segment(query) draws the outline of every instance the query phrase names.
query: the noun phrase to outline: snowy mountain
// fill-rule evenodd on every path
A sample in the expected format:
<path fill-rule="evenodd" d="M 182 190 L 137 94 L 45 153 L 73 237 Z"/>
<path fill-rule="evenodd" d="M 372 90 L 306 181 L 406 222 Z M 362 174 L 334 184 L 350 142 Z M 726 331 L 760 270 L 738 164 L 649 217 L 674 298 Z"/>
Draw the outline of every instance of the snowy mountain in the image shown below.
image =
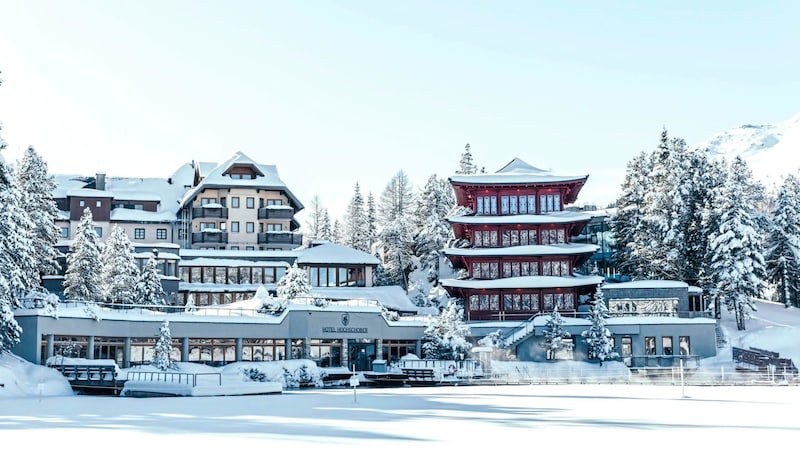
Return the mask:
<path fill-rule="evenodd" d="M 744 158 L 753 172 L 754 178 L 762 182 L 767 189 L 771 190 L 782 182 L 782 177 L 789 173 L 797 173 L 800 168 L 800 113 L 784 122 L 771 125 L 743 125 L 720 133 L 694 146 L 698 148 L 707 148 L 712 155 L 723 157 L 729 160 L 737 156 Z"/>

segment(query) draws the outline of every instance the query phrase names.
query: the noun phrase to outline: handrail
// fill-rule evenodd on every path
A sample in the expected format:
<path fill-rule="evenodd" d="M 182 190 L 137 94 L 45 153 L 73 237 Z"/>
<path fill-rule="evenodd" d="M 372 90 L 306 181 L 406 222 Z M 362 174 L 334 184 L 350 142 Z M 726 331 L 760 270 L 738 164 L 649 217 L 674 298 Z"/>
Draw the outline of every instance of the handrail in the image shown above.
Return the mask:
<path fill-rule="evenodd" d="M 197 386 L 197 376 L 216 376 L 218 379 L 218 385 L 222 385 L 220 373 L 194 373 L 172 372 L 138 371 L 128 371 L 126 381 L 159 381 L 183 384 L 187 384 L 191 381 L 192 388 Z M 136 377 L 131 378 L 132 375 Z"/>

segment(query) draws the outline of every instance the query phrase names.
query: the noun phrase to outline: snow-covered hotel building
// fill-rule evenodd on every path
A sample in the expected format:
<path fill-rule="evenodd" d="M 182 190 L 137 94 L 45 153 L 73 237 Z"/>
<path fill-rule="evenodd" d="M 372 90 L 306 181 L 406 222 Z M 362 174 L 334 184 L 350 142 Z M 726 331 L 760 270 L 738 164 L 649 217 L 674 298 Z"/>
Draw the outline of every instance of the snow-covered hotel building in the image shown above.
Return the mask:
<path fill-rule="evenodd" d="M 427 322 L 400 287 L 376 287 L 372 285 L 373 271 L 380 261 L 372 255 L 331 243 L 314 243 L 304 248 L 295 214 L 304 207 L 280 178 L 275 166 L 259 164 L 240 151 L 224 163 L 185 163 L 169 178 L 112 178 L 99 173 L 94 176 L 55 175 L 57 185 L 54 195 L 60 214 L 57 224 L 61 231 L 60 250 L 66 255 L 85 208 L 91 209 L 97 233 L 105 240 L 114 225 L 122 227 L 134 246 L 140 269 L 151 255 L 157 259 L 169 306 L 165 311 L 102 309 L 98 314 L 102 320 L 94 320 L 83 310 L 62 302 L 57 318 L 38 309 L 22 309 L 15 316 L 23 328 L 22 342 L 13 350 L 30 361 L 40 362 L 68 348 L 82 358 L 115 359 L 121 367 L 149 360 L 162 320 L 169 319 L 177 359 L 218 364 L 234 361 L 297 358 L 315 359 L 321 366 L 355 366 L 366 371 L 374 359 L 394 360 L 408 353 L 420 354 L 421 340 Z M 279 316 L 257 313 L 258 301 L 252 300 L 261 287 L 270 292 L 293 263 L 308 271 L 313 297 L 327 300 L 320 306 L 309 300 L 292 305 Z M 62 274 L 47 277 L 43 282 L 50 292 L 63 293 L 63 270 L 67 264 L 61 260 Z M 190 299 L 198 307 L 196 312 L 183 311 Z"/>
<path fill-rule="evenodd" d="M 466 214 L 448 217 L 456 237 L 466 244 L 443 250 L 455 268 L 462 269 L 463 278 L 442 280 L 442 284 L 452 296 L 463 298 L 466 319 L 475 337 L 500 330 L 504 341 L 520 360 L 543 360 L 556 358 L 583 359 L 587 357 L 586 347 L 579 336 L 590 325 L 585 316 L 597 288 L 605 279 L 601 276 L 582 275 L 575 273 L 600 247 L 594 244 L 574 242 L 593 217 L 588 213 L 566 210 L 565 206 L 574 202 L 589 176 L 563 176 L 536 168 L 517 158 L 493 174 L 454 175 L 449 178 L 458 204 Z M 683 282 L 653 282 L 645 287 L 640 283 L 607 285 L 613 308 L 629 307 L 628 312 L 615 310 L 620 317 L 610 318 L 608 324 L 617 351 L 629 365 L 647 364 L 670 365 L 681 356 L 711 356 L 715 354 L 715 321 L 705 318 L 694 318 L 696 299 L 699 295 Z M 564 355 L 549 354 L 542 345 L 542 334 L 549 314 L 557 309 L 565 318 L 574 352 Z M 647 309 L 654 306 L 661 308 L 651 314 Z M 640 311 L 629 309 L 638 305 Z M 673 349 L 680 343 L 680 351 Z"/>

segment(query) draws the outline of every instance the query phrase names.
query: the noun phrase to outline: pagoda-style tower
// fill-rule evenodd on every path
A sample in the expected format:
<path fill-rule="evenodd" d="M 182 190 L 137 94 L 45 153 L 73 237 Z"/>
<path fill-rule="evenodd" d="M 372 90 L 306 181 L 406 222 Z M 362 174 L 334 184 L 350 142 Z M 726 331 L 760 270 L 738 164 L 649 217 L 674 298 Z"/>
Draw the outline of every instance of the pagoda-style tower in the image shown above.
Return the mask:
<path fill-rule="evenodd" d="M 466 319 L 470 321 L 497 320 L 525 320 L 538 313 L 547 313 L 556 308 L 562 313 L 576 311 L 581 297 L 590 295 L 604 279 L 598 276 L 578 276 L 572 272 L 600 248 L 596 245 L 570 244 L 570 237 L 577 235 L 590 220 L 590 215 L 578 212 L 564 211 L 564 205 L 574 203 L 588 176 L 559 176 L 531 166 L 517 157 L 494 174 L 457 175 L 449 178 L 459 205 L 470 209 L 472 214 L 448 217 L 457 239 L 468 240 L 469 246 L 444 249 L 445 254 L 457 269 L 466 269 L 469 278 L 441 280 L 450 295 L 464 299 Z"/>

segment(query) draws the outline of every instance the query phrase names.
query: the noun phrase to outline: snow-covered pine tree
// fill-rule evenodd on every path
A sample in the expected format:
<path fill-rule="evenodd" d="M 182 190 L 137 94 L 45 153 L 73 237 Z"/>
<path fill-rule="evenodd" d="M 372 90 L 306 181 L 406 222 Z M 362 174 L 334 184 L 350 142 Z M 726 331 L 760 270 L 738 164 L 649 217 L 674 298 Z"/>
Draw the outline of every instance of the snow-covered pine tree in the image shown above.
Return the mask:
<path fill-rule="evenodd" d="M 16 240 L 21 233 L 17 228 L 17 221 L 13 216 L 20 215 L 23 211 L 19 206 L 19 196 L 10 168 L 6 163 L 2 153 L 0 153 L 0 352 L 8 350 L 19 342 L 22 331 L 14 316 L 13 309 L 19 306 L 20 295 L 25 292 L 28 285 L 23 269 L 14 254 L 18 250 Z M 6 144 L 0 136 L 0 152 L 5 148 Z"/>
<path fill-rule="evenodd" d="M 462 360 L 466 358 L 472 346 L 467 339 L 470 333 L 470 329 L 463 319 L 463 308 L 455 302 L 450 302 L 440 313 L 438 317 L 432 318 L 424 333 L 423 354 L 425 359 L 454 360 Z"/>
<path fill-rule="evenodd" d="M 427 271 L 427 280 L 438 284 L 439 264 L 442 249 L 454 238 L 452 228 L 446 220 L 447 216 L 455 204 L 455 200 L 449 183 L 445 180 L 441 180 L 434 174 L 429 177 L 422 192 L 417 198 L 416 207 L 414 213 L 415 226 L 417 233 L 414 239 L 415 243 L 415 253 L 420 259 L 421 269 Z"/>
<path fill-rule="evenodd" d="M 322 210 L 322 217 L 320 223 L 320 227 L 319 234 L 317 238 L 323 240 L 331 242 L 335 242 L 329 213 L 326 207 L 325 209 Z"/>
<path fill-rule="evenodd" d="M 380 282 L 384 285 L 396 285 L 401 286 L 404 290 L 408 290 L 408 276 L 414 268 L 412 247 L 413 247 L 412 227 L 409 223 L 405 216 L 400 215 L 394 221 L 385 225 L 380 235 L 380 241 L 383 248 L 383 277 Z"/>
<path fill-rule="evenodd" d="M 331 242 L 340 244 L 344 244 L 344 231 L 341 224 L 337 218 L 333 223 L 331 230 Z"/>
<path fill-rule="evenodd" d="M 184 311 L 187 312 L 193 312 L 197 310 L 196 303 L 193 295 L 189 294 L 187 297 L 186 303 L 184 307 Z"/>
<path fill-rule="evenodd" d="M 378 235 L 377 228 L 377 213 L 375 201 L 372 192 L 368 193 L 366 208 L 366 226 L 368 246 L 367 252 L 371 252 L 374 244 L 377 240 Z"/>
<path fill-rule="evenodd" d="M 471 152 L 471 148 L 469 143 L 467 143 L 459 161 L 459 168 L 455 174 L 464 175 L 474 174 L 478 172 L 477 167 L 473 162 L 473 158 Z"/>
<path fill-rule="evenodd" d="M 615 358 L 619 355 L 614 350 L 611 340 L 611 333 L 606 324 L 606 320 L 608 316 L 608 310 L 604 300 L 601 288 L 598 286 L 595 294 L 594 303 L 591 308 L 590 320 L 591 324 L 589 330 L 584 330 L 581 334 L 587 346 L 589 358 L 598 359 L 601 366 L 603 361 Z"/>
<path fill-rule="evenodd" d="M 560 352 L 572 350 L 572 343 L 568 339 L 572 336 L 564 327 L 565 322 L 557 309 L 554 309 L 547 319 L 543 333 L 546 338 L 542 344 L 545 348 L 547 352 L 547 359 L 557 359 Z"/>
<path fill-rule="evenodd" d="M 70 250 L 66 257 L 67 267 L 64 279 L 64 295 L 68 299 L 82 300 L 88 302 L 97 302 L 103 299 L 103 292 L 101 280 L 102 267 L 101 256 L 101 242 L 95 230 L 91 209 L 86 207 L 77 228 L 75 238 L 70 246 Z"/>
<path fill-rule="evenodd" d="M 786 307 L 795 306 L 800 306 L 800 292 L 799 288 L 800 278 L 800 183 L 796 177 L 790 174 L 785 178 L 777 196 L 774 207 L 771 225 L 767 239 L 767 249 L 765 255 L 767 279 L 776 285 L 780 300 Z"/>
<path fill-rule="evenodd" d="M 168 319 L 161 324 L 159 331 L 159 336 L 154 349 L 151 365 L 162 371 L 177 370 L 177 364 L 172 359 L 171 355 L 173 348 L 171 333 Z"/>
<path fill-rule="evenodd" d="M 155 258 L 151 256 L 142 270 L 136 285 L 135 294 L 135 303 L 146 306 L 161 306 L 166 305 L 166 294 L 163 288 L 157 265 Z"/>
<path fill-rule="evenodd" d="M 716 287 L 716 294 L 725 304 L 728 310 L 735 314 L 738 330 L 746 329 L 745 320 L 749 315 L 747 309 L 756 310 L 754 298 L 760 294 L 765 276 L 764 261 L 761 251 L 763 241 L 756 224 L 757 211 L 754 202 L 760 192 L 752 180 L 751 172 L 744 160 L 737 156 L 732 163 L 722 197 L 719 202 L 720 214 L 719 230 L 712 235 L 710 243 L 711 263 L 709 270 Z"/>
<path fill-rule="evenodd" d="M 354 192 L 345 214 L 344 223 L 344 244 L 357 250 L 369 252 L 369 239 L 367 225 L 367 219 L 363 197 L 360 190 L 358 181 L 355 185 Z"/>
<path fill-rule="evenodd" d="M 291 300 L 300 297 L 305 297 L 309 295 L 310 291 L 310 284 L 308 278 L 308 274 L 306 270 L 298 267 L 296 261 L 286 272 L 284 276 L 276 283 L 276 292 L 278 297 Z"/>
<path fill-rule="evenodd" d="M 59 237 L 59 228 L 54 224 L 59 214 L 53 195 L 56 184 L 53 176 L 48 174 L 47 164 L 31 145 L 26 151 L 16 170 L 17 181 L 21 194 L 21 208 L 26 211 L 32 225 L 32 248 L 37 262 L 39 275 L 52 275 L 60 269 L 57 259 L 60 255 L 55 246 Z"/>
<path fill-rule="evenodd" d="M 615 237 L 615 257 L 619 271 L 622 275 L 633 276 L 640 264 L 637 254 L 634 250 L 636 238 L 643 226 L 642 215 L 642 209 L 644 205 L 644 198 L 647 187 L 647 175 L 651 168 L 651 161 L 647 153 L 643 151 L 634 157 L 628 164 L 625 178 L 621 188 L 621 193 L 616 203 L 617 212 L 610 221 L 610 225 Z"/>
<path fill-rule="evenodd" d="M 102 269 L 100 277 L 105 298 L 107 302 L 118 304 L 133 304 L 136 296 L 136 286 L 139 280 L 140 274 L 134 259 L 132 245 L 123 228 L 115 224 L 105 243 L 101 256 Z"/>

